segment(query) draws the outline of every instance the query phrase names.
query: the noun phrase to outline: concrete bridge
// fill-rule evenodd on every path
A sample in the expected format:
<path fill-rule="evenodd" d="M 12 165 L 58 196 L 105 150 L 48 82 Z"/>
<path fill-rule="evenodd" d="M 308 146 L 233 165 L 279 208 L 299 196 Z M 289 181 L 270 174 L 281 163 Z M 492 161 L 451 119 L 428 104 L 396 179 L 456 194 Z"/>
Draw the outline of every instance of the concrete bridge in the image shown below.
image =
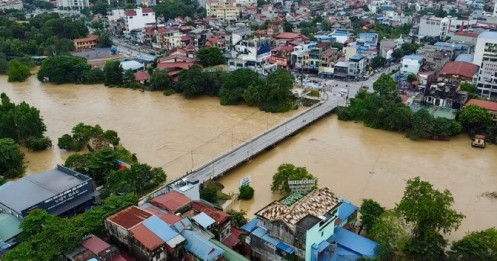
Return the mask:
<path fill-rule="evenodd" d="M 300 114 L 296 115 L 284 122 L 261 134 L 209 162 L 204 164 L 181 178 L 180 179 L 186 178 L 192 180 L 197 180 L 201 183 L 221 176 L 231 169 L 247 161 L 252 157 L 265 150 L 275 145 L 282 140 L 295 133 L 334 110 L 339 105 L 344 105 L 345 99 L 342 97 L 334 95 L 330 92 L 323 92 L 321 101 Z M 169 192 L 168 185 L 176 182 L 178 179 L 167 184 L 145 196 L 140 202 L 145 200 L 150 197 L 154 197 Z"/>

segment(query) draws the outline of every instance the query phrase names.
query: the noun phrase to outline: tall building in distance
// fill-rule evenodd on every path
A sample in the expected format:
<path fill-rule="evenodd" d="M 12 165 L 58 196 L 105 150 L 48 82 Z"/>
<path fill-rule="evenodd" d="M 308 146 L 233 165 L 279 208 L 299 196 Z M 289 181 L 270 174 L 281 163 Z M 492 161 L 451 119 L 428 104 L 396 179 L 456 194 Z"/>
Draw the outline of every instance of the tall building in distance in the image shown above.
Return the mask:
<path fill-rule="evenodd" d="M 73 10 L 81 10 L 87 7 L 89 7 L 89 0 L 57 0 L 57 5 L 58 7 L 69 8 Z"/>
<path fill-rule="evenodd" d="M 479 66 L 480 68 L 478 73 L 477 86 L 481 93 L 480 93 L 482 97 L 494 100 L 497 99 L 497 32 L 486 31 L 481 33 L 478 37 L 475 52 L 473 63 Z"/>

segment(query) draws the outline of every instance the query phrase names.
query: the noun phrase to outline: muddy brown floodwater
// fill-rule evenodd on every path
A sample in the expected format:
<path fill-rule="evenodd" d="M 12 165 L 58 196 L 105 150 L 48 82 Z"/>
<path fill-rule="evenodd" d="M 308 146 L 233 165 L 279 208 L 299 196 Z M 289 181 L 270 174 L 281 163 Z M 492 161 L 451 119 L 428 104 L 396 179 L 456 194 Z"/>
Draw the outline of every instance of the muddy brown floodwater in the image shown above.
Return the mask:
<path fill-rule="evenodd" d="M 489 146 L 484 149 L 472 149 L 468 137 L 462 135 L 447 142 L 428 141 L 414 142 L 400 134 L 367 128 L 358 123 L 338 121 L 334 115 L 323 119 L 275 147 L 232 171 L 219 180 L 225 185 L 225 192 L 236 192 L 240 179 L 249 176 L 256 192 L 253 200 L 242 202 L 237 207 L 246 210 L 250 215 L 279 197 L 269 191 L 272 175 L 280 164 L 289 163 L 307 167 L 311 173 L 318 177 L 320 186 L 328 186 L 337 194 L 359 205 L 363 198 L 373 198 L 388 207 L 394 207 L 402 196 L 407 179 L 418 176 L 432 183 L 438 189 L 449 189 L 455 197 L 455 208 L 467 215 L 459 229 L 447 237 L 452 240 L 460 238 L 467 232 L 497 226 L 497 199 L 482 197 L 483 193 L 497 191 L 497 146 Z M 298 112 L 282 114 L 268 114 L 246 106 L 220 106 L 217 98 L 205 98 L 186 100 L 178 95 L 166 97 L 159 93 L 141 92 L 124 89 L 112 89 L 97 85 L 59 85 L 41 84 L 33 77 L 24 83 L 8 83 L 3 75 L 0 79 L 0 90 L 7 93 L 14 102 L 26 101 L 40 110 L 47 126 L 47 134 L 56 144 L 57 138 L 66 133 L 77 123 L 99 124 L 105 129 L 117 130 L 124 146 L 137 154 L 140 161 L 165 168 L 169 180 L 179 177 L 187 171 L 245 141 Z M 55 147 L 48 151 L 37 153 L 26 152 L 27 174 L 36 173 L 52 168 L 58 163 L 62 163 L 69 154 Z"/>

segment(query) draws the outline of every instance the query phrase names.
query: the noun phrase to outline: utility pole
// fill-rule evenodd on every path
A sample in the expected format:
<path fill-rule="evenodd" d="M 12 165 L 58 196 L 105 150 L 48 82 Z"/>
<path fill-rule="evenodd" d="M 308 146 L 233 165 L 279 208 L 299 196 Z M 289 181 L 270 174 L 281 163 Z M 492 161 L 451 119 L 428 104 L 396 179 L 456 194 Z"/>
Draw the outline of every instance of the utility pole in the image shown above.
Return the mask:
<path fill-rule="evenodd" d="M 193 149 L 191 152 L 191 156 L 192 168 L 192 172 L 194 168 L 194 162 L 193 153 Z"/>

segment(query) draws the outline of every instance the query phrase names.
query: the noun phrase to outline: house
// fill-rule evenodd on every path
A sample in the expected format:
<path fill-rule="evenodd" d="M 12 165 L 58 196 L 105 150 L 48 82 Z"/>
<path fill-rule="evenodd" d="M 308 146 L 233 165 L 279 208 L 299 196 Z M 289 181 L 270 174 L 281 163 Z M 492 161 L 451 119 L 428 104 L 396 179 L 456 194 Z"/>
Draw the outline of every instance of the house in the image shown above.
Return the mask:
<path fill-rule="evenodd" d="M 156 68 L 159 70 L 164 70 L 168 72 L 169 76 L 171 76 L 171 77 L 173 81 L 177 81 L 178 77 L 178 74 L 183 70 L 189 69 L 189 68 L 195 64 L 195 59 L 183 55 L 177 54 L 160 58 Z"/>
<path fill-rule="evenodd" d="M 106 261 L 127 260 L 120 253 L 118 249 L 114 246 L 109 245 L 109 244 L 98 237 L 93 235 L 91 235 L 83 239 L 83 243 L 72 251 L 64 254 L 65 260 L 69 261 L 92 260 L 92 258 L 99 260 Z"/>
<path fill-rule="evenodd" d="M 106 229 L 111 237 L 127 248 L 129 252 L 133 254 L 139 260 L 178 260 L 183 252 L 182 250 L 185 243 L 185 238 L 159 217 L 145 210 L 139 208 L 135 206 L 131 206 L 107 218 L 104 223 Z"/>
<path fill-rule="evenodd" d="M 135 81 L 141 84 L 147 84 L 149 81 L 151 76 L 150 75 L 148 72 L 149 71 L 139 71 L 134 73 L 135 79 Z"/>
<path fill-rule="evenodd" d="M 392 55 L 397 45 L 395 41 L 396 40 L 384 39 L 380 41 L 380 56 L 384 58 L 388 61 L 392 60 Z"/>
<path fill-rule="evenodd" d="M 89 34 L 88 36 L 84 38 L 80 38 L 74 39 L 74 41 L 75 51 L 79 51 L 96 48 L 98 45 L 99 36 L 97 35 Z"/>
<path fill-rule="evenodd" d="M 155 30 L 154 34 L 156 38 L 157 45 L 162 49 L 170 50 L 174 48 L 183 47 L 184 47 L 183 38 L 186 35 L 180 31 L 178 27 L 160 27 L 156 30 Z"/>
<path fill-rule="evenodd" d="M 367 60 L 364 56 L 360 54 L 356 54 L 349 59 L 348 74 L 351 77 L 363 77 L 366 71 Z"/>
<path fill-rule="evenodd" d="M 211 231 L 216 237 L 220 241 L 224 241 L 231 233 L 231 216 L 223 211 L 218 209 L 212 205 L 204 201 L 193 201 L 191 204 L 192 210 L 197 214 L 193 219 L 201 226 L 205 229 Z"/>
<path fill-rule="evenodd" d="M 355 233 L 340 227 L 335 229 L 334 233 L 330 240 L 332 243 L 336 244 L 335 256 L 336 260 L 356 260 L 362 257 L 371 258 L 375 258 L 375 251 L 378 245 L 379 244 L 367 238 L 361 236 Z"/>
<path fill-rule="evenodd" d="M 417 55 L 407 55 L 402 58 L 400 72 L 404 74 L 416 74 L 419 72 L 424 60 L 425 59 L 421 56 Z"/>
<path fill-rule="evenodd" d="M 446 48 L 438 46 L 431 45 L 427 45 L 419 48 L 415 54 L 422 56 L 424 60 L 422 67 L 424 71 L 439 71 L 442 69 L 443 65 L 450 61 L 454 55 L 451 49 Z"/>
<path fill-rule="evenodd" d="M 223 255 L 225 251 L 220 248 L 213 243 L 203 237 L 199 234 L 192 230 L 184 230 L 180 233 L 187 241 L 186 247 L 185 247 L 187 251 L 191 253 L 200 260 L 207 261 L 214 261 L 223 259 Z"/>
<path fill-rule="evenodd" d="M 497 121 L 497 102 L 489 101 L 475 99 L 471 99 L 464 105 L 467 106 L 472 105 L 476 105 L 487 110 L 491 115 L 493 120 L 496 121 Z"/>
<path fill-rule="evenodd" d="M 478 70 L 480 66 L 467 62 L 455 61 L 453 62 L 449 62 L 444 65 L 442 69 L 439 73 L 439 77 L 444 81 L 466 81 L 471 83 L 476 84 Z"/>
<path fill-rule="evenodd" d="M 135 30 L 142 30 L 148 26 L 146 25 L 152 25 L 156 23 L 155 13 L 152 8 L 140 8 L 129 10 L 124 11 L 124 27 L 123 34 L 129 39 L 131 31 Z"/>
<path fill-rule="evenodd" d="M 231 71 L 243 68 L 248 68 L 261 74 L 266 75 L 276 70 L 277 66 L 276 64 L 271 64 L 269 60 L 271 56 L 271 44 L 268 38 L 245 39 L 244 34 L 233 33 L 231 37 L 231 49 L 230 58 L 228 61 L 228 69 Z"/>
<path fill-rule="evenodd" d="M 163 195 L 153 198 L 150 202 L 151 204 L 166 210 L 172 213 L 181 213 L 185 212 L 191 208 L 191 199 L 188 197 L 176 191 L 171 191 Z"/>
<path fill-rule="evenodd" d="M 345 200 L 341 200 L 342 204 L 339 206 L 339 210 L 338 217 L 335 222 L 335 226 L 343 228 L 348 229 L 353 229 L 354 226 L 357 221 L 357 219 L 358 207 L 353 204 L 349 201 Z"/>

